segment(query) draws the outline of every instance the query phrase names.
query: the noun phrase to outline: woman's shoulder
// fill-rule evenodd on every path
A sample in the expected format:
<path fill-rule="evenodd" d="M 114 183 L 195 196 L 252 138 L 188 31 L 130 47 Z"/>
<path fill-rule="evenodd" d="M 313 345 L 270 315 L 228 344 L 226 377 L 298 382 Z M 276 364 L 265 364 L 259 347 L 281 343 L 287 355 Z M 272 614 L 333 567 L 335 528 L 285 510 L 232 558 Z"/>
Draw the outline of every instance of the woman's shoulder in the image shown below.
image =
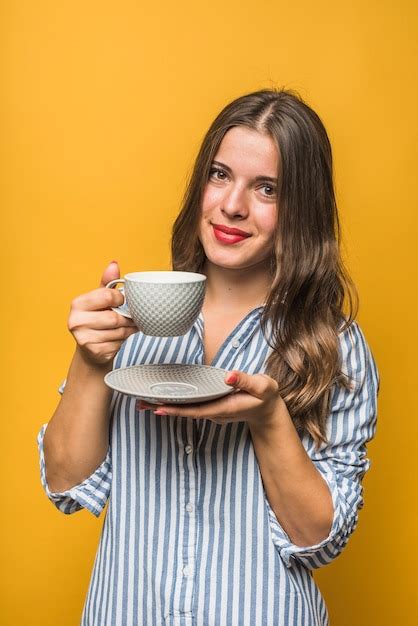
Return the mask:
<path fill-rule="evenodd" d="M 353 344 L 361 343 L 363 345 L 367 345 L 365 334 L 360 325 L 358 320 L 354 319 L 350 321 L 345 317 L 341 322 L 338 330 L 338 334 L 340 342 L 349 342 Z"/>
<path fill-rule="evenodd" d="M 357 320 L 353 320 L 347 325 L 347 319 L 341 324 L 338 337 L 342 363 L 342 370 L 352 378 L 359 382 L 363 381 L 365 377 L 370 377 L 376 381 L 377 387 L 379 383 L 379 375 L 376 362 L 371 348 L 366 338 L 366 334 Z"/>
<path fill-rule="evenodd" d="M 354 319 L 350 321 L 345 317 L 340 323 L 338 332 L 338 336 L 341 347 L 354 349 L 356 348 L 365 352 L 370 350 L 370 348 L 366 338 L 365 331 L 362 329 L 358 320 Z"/>

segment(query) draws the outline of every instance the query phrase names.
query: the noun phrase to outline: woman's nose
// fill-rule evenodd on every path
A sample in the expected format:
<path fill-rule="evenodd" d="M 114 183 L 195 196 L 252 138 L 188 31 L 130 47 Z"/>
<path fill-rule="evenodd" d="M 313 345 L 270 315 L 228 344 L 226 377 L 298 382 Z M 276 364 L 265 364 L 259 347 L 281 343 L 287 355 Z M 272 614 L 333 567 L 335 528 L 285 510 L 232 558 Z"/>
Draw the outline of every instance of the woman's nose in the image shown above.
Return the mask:
<path fill-rule="evenodd" d="M 240 189 L 238 186 L 229 190 L 225 195 L 222 202 L 222 212 L 227 215 L 232 217 L 238 215 L 243 216 L 247 216 L 249 211 L 248 202 L 244 189 Z"/>

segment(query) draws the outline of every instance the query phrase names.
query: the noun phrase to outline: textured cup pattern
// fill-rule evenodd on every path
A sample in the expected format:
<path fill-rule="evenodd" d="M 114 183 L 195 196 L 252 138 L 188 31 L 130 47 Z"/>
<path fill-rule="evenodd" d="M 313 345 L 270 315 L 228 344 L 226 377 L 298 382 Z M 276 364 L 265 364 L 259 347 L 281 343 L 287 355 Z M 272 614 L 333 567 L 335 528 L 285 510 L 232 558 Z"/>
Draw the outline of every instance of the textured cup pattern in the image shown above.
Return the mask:
<path fill-rule="evenodd" d="M 178 284 L 162 284 L 142 283 L 126 280 L 125 285 L 125 295 L 131 316 L 140 330 L 146 335 L 159 336 L 177 336 L 184 335 L 191 327 L 197 318 L 202 307 L 205 293 L 206 281 L 201 281 Z"/>

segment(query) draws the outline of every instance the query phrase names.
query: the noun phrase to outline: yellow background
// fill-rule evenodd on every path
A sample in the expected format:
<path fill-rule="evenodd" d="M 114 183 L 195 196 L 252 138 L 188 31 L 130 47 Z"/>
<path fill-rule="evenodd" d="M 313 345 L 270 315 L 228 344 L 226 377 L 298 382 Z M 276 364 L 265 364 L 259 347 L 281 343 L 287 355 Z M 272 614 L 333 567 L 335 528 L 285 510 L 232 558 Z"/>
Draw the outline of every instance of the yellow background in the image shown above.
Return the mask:
<path fill-rule="evenodd" d="M 2 0 L 1 5 L 1 131 L 2 379 L 1 616 L 1 626 L 76 626 L 79 621 L 103 520 L 84 511 L 68 517 L 58 512 L 41 491 L 35 438 L 41 425 L 49 420 L 58 401 L 57 387 L 66 374 L 75 344 L 65 326 L 72 297 L 97 287 L 104 267 L 115 258 L 123 271 L 169 268 L 169 237 L 186 179 L 207 126 L 226 103 L 245 92 L 273 85 L 296 89 L 322 117 L 334 147 L 337 192 L 345 242 L 344 253 L 361 295 L 360 323 L 379 365 L 382 381 L 377 439 L 369 446 L 372 468 L 365 478 L 365 503 L 357 529 L 341 557 L 314 574 L 329 607 L 332 626 L 408 626 L 416 623 L 417 505 L 416 473 L 417 451 L 416 394 L 412 395 L 415 371 L 417 280 L 416 252 L 417 192 L 417 13 L 415 2 L 303 0 L 298 2 L 239 0 L 197 3 L 192 0 L 158 3 L 98 0 Z"/>

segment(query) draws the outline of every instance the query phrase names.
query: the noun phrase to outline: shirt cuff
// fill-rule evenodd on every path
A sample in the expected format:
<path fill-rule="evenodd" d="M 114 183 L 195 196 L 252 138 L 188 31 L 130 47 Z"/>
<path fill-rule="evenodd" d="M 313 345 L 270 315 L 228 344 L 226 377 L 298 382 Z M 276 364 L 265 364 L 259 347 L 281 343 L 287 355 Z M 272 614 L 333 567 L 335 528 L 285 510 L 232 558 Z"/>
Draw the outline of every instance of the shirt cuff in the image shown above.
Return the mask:
<path fill-rule="evenodd" d="M 104 508 L 110 493 L 112 477 L 112 471 L 110 451 L 110 445 L 105 459 L 95 471 L 87 478 L 82 482 L 68 490 L 60 492 L 51 492 L 47 484 L 43 442 L 44 437 L 48 424 L 44 424 L 39 433 L 37 439 L 39 454 L 41 481 L 42 485 L 47 496 L 62 513 L 69 514 L 73 513 L 83 508 L 88 510 L 97 517 L 98 517 Z"/>
<path fill-rule="evenodd" d="M 306 567 L 313 568 L 319 567 L 328 563 L 339 554 L 339 550 L 335 550 L 334 543 L 338 536 L 341 526 L 341 516 L 339 492 L 337 482 L 332 472 L 320 470 L 321 475 L 327 484 L 331 494 L 334 513 L 331 528 L 328 536 L 318 543 L 308 546 L 299 546 L 293 543 L 279 522 L 266 496 L 265 498 L 269 519 L 273 542 L 278 549 L 281 557 L 286 567 L 290 568 L 292 565 L 292 560 L 298 558 Z"/>

